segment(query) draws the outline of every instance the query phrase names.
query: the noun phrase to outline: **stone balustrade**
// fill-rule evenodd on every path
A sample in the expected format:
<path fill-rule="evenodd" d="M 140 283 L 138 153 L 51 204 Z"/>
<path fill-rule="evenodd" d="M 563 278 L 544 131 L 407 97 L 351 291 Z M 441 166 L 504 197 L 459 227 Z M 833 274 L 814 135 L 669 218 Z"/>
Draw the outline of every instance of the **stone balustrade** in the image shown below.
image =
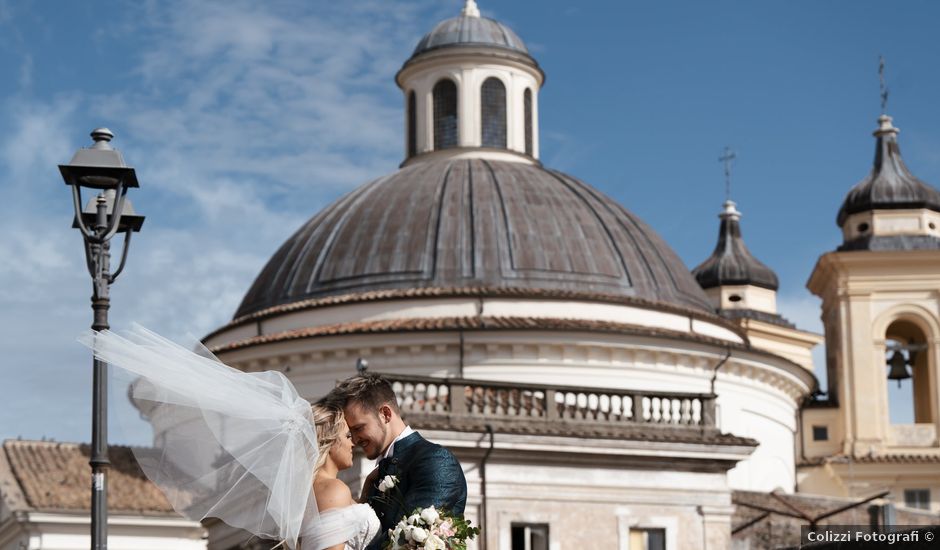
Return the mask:
<path fill-rule="evenodd" d="M 388 375 L 405 417 L 432 415 L 456 418 L 482 418 L 497 420 L 539 422 L 567 422 L 630 426 L 671 426 L 683 428 L 715 428 L 715 396 L 711 394 L 655 392 L 579 387 L 556 386 L 464 379 Z"/>

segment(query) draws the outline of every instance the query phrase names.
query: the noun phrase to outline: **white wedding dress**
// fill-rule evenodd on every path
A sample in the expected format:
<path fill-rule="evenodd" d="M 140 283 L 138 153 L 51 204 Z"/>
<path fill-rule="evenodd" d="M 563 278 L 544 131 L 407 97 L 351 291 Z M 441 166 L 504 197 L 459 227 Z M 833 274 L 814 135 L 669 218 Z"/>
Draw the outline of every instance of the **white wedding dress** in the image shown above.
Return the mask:
<path fill-rule="evenodd" d="M 373 509 L 367 504 L 355 504 L 346 508 L 323 511 L 316 522 L 307 524 L 299 542 L 299 550 L 319 550 L 333 546 L 345 540 L 344 550 L 364 550 L 381 529 L 381 523 Z M 348 529 L 352 525 L 357 531 L 351 534 Z"/>
<path fill-rule="evenodd" d="M 367 504 L 358 504 L 353 506 L 356 508 L 356 515 L 362 517 L 362 526 L 358 534 L 353 539 L 346 542 L 344 550 L 364 550 L 374 537 L 378 534 L 381 529 L 381 524 L 379 519 L 372 508 Z"/>

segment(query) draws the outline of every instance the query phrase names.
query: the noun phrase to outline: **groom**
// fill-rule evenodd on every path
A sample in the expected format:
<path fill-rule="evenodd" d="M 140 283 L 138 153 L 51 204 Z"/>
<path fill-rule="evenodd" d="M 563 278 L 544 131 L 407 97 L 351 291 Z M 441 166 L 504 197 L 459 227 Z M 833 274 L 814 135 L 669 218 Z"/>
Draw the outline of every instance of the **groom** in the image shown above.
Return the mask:
<path fill-rule="evenodd" d="M 366 550 L 379 550 L 388 539 L 388 533 L 406 514 L 410 514 L 416 508 L 434 506 L 457 515 L 463 515 L 467 494 L 466 481 L 460 464 L 450 451 L 439 445 L 429 442 L 406 424 L 402 418 L 395 394 L 389 382 L 377 375 L 365 373 L 342 381 L 328 396 L 344 406 L 345 417 L 355 444 L 361 446 L 368 459 L 379 459 L 378 466 L 368 477 L 362 492 L 381 520 L 382 530 L 370 543 Z M 402 498 L 382 498 L 377 484 L 387 475 L 398 476 L 397 494 Z"/>

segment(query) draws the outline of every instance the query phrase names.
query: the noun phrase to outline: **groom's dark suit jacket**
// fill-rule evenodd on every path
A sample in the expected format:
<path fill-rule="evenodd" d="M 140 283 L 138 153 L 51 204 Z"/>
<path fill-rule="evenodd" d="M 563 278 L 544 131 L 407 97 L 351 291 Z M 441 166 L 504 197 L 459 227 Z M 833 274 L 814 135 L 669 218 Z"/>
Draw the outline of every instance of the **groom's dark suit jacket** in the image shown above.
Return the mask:
<path fill-rule="evenodd" d="M 429 442 L 415 432 L 395 443 L 391 458 L 379 460 L 379 473 L 368 493 L 369 503 L 377 513 L 382 525 L 382 532 L 368 545 L 367 550 L 380 550 L 388 537 L 388 530 L 396 525 L 405 515 L 413 512 L 415 508 L 433 506 L 459 515 L 464 513 L 467 495 L 467 484 L 460 464 L 451 452 L 439 445 Z M 382 493 L 378 491 L 378 483 L 387 475 L 398 475 L 397 495 L 405 506 L 400 505 L 396 498 L 382 498 Z"/>

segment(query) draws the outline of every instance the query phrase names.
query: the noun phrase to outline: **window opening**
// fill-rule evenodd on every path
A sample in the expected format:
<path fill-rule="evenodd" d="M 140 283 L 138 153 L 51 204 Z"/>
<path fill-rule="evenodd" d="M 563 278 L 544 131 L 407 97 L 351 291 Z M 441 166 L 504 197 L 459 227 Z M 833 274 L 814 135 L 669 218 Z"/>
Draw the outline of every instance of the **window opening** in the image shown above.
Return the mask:
<path fill-rule="evenodd" d="M 657 528 L 635 528 L 630 530 L 630 543 L 629 548 L 632 550 L 636 549 L 641 550 L 665 550 L 665 529 Z"/>
<path fill-rule="evenodd" d="M 524 114 L 525 136 L 525 154 L 532 156 L 533 154 L 533 131 L 532 108 L 532 90 L 527 88 L 524 93 Z"/>
<path fill-rule="evenodd" d="M 433 110 L 434 150 L 458 146 L 457 86 L 453 81 L 444 78 L 433 87 Z"/>
<path fill-rule="evenodd" d="M 549 550 L 549 526 L 546 524 L 523 524 L 513 523 L 511 527 L 511 550 Z"/>
<path fill-rule="evenodd" d="M 911 321 L 901 319 L 888 326 L 885 336 L 885 354 L 882 365 L 885 376 L 888 395 L 889 417 L 891 424 L 933 423 L 937 414 L 933 409 L 930 392 L 936 383 L 935 378 L 929 367 L 929 353 L 924 332 Z"/>
<path fill-rule="evenodd" d="M 816 441 L 828 441 L 828 430 L 827 426 L 812 426 L 813 440 Z"/>
<path fill-rule="evenodd" d="M 906 506 L 911 508 L 926 509 L 930 510 L 930 493 L 929 489 L 904 489 L 904 501 Z"/>
<path fill-rule="evenodd" d="M 506 90 L 505 86 L 499 78 L 492 77 L 485 80 L 481 89 L 482 145 L 485 147 L 506 148 L 507 142 L 507 123 Z"/>
<path fill-rule="evenodd" d="M 414 91 L 411 91 L 409 95 L 408 104 L 408 112 L 407 131 L 408 139 L 407 148 L 409 157 L 416 155 L 417 151 L 416 120 L 416 96 Z"/>

